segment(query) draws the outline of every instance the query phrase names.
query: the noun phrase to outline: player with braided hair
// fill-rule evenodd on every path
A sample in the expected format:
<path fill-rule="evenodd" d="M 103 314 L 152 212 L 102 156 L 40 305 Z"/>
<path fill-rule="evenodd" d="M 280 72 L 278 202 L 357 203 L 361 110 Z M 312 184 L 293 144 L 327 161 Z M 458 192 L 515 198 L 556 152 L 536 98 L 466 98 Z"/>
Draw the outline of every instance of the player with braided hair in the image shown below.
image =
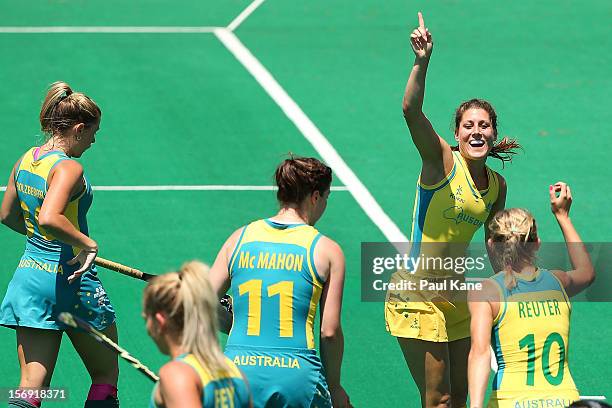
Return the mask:
<path fill-rule="evenodd" d="M 482 408 L 490 371 L 491 346 L 498 366 L 498 370 L 493 381 L 489 407 L 566 406 L 580 398 L 568 367 L 569 330 L 571 307 L 569 298 L 589 286 L 595 278 L 595 273 L 588 253 L 569 217 L 572 198 L 570 187 L 560 182 L 550 187 L 551 208 L 564 236 L 573 270 L 567 271 L 540 269 L 535 262 L 537 252 L 540 246 L 535 219 L 528 211 L 516 208 L 499 211 L 491 221 L 489 226 L 491 234 L 487 244 L 503 270 L 483 283 L 483 291 L 470 294 L 471 330 L 472 343 L 468 361 L 468 379 L 471 408 Z"/>

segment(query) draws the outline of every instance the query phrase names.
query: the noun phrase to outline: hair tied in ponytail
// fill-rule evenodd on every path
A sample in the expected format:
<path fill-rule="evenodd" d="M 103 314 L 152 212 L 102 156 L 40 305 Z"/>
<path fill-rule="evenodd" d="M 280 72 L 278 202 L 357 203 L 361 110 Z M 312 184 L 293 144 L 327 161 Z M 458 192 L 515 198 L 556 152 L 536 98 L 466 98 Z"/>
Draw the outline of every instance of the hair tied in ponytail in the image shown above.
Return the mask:
<path fill-rule="evenodd" d="M 72 91 L 69 89 L 67 89 L 63 91 L 58 98 L 57 103 L 58 104 L 67 98 L 72 94 Z"/>

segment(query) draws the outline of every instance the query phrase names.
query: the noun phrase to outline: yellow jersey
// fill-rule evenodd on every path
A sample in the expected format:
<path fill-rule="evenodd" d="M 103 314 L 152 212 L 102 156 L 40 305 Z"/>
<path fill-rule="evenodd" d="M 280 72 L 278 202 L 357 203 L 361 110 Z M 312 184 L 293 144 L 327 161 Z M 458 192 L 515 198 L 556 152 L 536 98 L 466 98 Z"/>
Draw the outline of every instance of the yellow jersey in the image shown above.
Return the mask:
<path fill-rule="evenodd" d="M 496 172 L 485 166 L 488 179 L 488 188 L 479 192 L 472 178 L 464 158 L 457 152 L 453 151 L 453 157 L 454 163 L 451 172 L 441 181 L 433 185 L 424 185 L 419 179 L 415 201 L 411 237 L 411 255 L 414 260 L 420 256 L 435 259 L 451 258 L 465 256 L 465 252 L 476 231 L 485 223 L 499 194 L 499 179 Z M 429 267 L 427 268 L 419 267 L 417 271 L 418 275 L 431 277 L 452 276 L 451 272 Z"/>
<path fill-rule="evenodd" d="M 578 392 L 571 376 L 568 364 L 568 349 L 571 307 L 569 300 L 561 283 L 551 271 L 539 269 L 532 281 L 516 276 L 517 285 L 511 290 L 507 289 L 504 283 L 504 273 L 500 272 L 491 278 L 500 291 L 500 309 L 493 323 L 491 341 L 498 368 L 493 381 L 489 407 L 516 408 L 565 407 L 579 398 Z"/>

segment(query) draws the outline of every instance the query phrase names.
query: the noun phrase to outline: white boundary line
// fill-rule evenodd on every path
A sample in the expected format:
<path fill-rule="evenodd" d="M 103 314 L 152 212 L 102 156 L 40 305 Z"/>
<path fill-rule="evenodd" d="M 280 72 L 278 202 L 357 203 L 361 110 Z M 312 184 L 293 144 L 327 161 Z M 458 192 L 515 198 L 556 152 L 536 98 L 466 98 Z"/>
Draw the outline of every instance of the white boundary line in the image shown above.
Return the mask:
<path fill-rule="evenodd" d="M 168 34 L 175 33 L 211 33 L 221 27 L 210 27 L 164 26 L 81 26 L 25 26 L 23 27 L 0 27 L 0 33 L 30 34 L 43 33 L 66 33 L 123 34 L 156 33 Z"/>
<path fill-rule="evenodd" d="M 371 194 L 326 138 L 290 96 L 286 92 L 270 73 L 242 43 L 235 34 L 227 29 L 218 29 L 213 32 L 225 46 L 251 74 L 316 150 L 327 164 L 331 166 L 341 182 L 345 185 L 366 214 L 382 232 L 390 242 L 403 242 L 408 240 L 383 210 Z"/>
<path fill-rule="evenodd" d="M 265 185 L 142 185 L 138 186 L 92 186 L 93 190 L 98 191 L 116 191 L 120 192 L 139 191 L 276 191 L 278 187 Z M 330 191 L 348 191 L 348 188 L 344 186 L 332 186 Z M 6 191 L 6 186 L 0 186 L 0 191 Z"/>
<path fill-rule="evenodd" d="M 222 43 L 253 76 L 321 156 L 332 168 L 366 214 L 382 232 L 390 242 L 405 242 L 407 238 L 383 210 L 371 194 L 326 138 L 266 69 L 252 54 L 232 32 L 262 4 L 265 0 L 255 0 L 244 9 L 226 28 L 214 27 L 165 27 L 161 26 L 143 27 L 72 27 L 68 26 L 58 27 L 0 27 L 0 33 L 208 33 L 213 32 Z"/>
<path fill-rule="evenodd" d="M 255 11 L 265 0 L 255 0 L 240 13 L 240 14 L 225 28 L 230 31 L 234 31 L 245 19 L 249 17 L 251 13 Z"/>
<path fill-rule="evenodd" d="M 334 170 L 346 186 L 331 187 L 331 191 L 349 191 L 368 216 L 391 242 L 408 241 L 406 237 L 386 214 L 370 193 L 321 132 L 265 68 L 232 32 L 251 15 L 266 0 L 255 0 L 240 13 L 226 28 L 209 26 L 196 27 L 174 26 L 94 26 L 80 27 L 76 26 L 0 27 L 0 34 L 5 33 L 25 34 L 32 33 L 96 33 L 120 34 L 157 33 L 165 34 L 176 33 L 213 33 L 259 83 L 321 156 Z M 99 191 L 272 191 L 277 189 L 273 186 L 207 185 L 169 185 L 165 186 L 94 186 L 93 189 Z M 606 396 L 580 396 L 581 399 L 606 400 Z M 483 278 L 467 278 L 468 281 L 479 281 Z M 0 192 L 6 191 L 6 186 L 0 186 Z"/>

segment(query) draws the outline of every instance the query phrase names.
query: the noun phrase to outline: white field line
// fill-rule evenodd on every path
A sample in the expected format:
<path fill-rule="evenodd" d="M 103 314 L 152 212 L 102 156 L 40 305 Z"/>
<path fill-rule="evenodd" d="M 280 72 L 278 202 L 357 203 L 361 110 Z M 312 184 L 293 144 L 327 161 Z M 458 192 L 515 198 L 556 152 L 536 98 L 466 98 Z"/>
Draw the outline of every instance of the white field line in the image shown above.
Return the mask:
<path fill-rule="evenodd" d="M 383 210 L 371 194 L 337 152 L 327 139 L 267 70 L 240 41 L 235 34 L 227 29 L 219 29 L 214 31 L 215 35 L 252 75 L 294 124 L 336 174 L 338 178 L 348 189 L 362 209 L 381 231 L 390 242 L 406 242 L 407 238 Z"/>
<path fill-rule="evenodd" d="M 248 18 L 250 14 L 256 10 L 265 0 L 255 0 L 238 15 L 226 28 L 230 31 L 234 31 L 242 22 Z"/>
<path fill-rule="evenodd" d="M 211 33 L 220 27 L 204 26 L 200 27 L 176 26 L 30 26 L 18 27 L 20 26 L 10 27 L 0 27 L 0 33 L 28 34 L 45 33 L 89 33 L 112 34 L 122 34 L 159 33 L 164 34 L 179 33 Z"/>
<path fill-rule="evenodd" d="M 277 186 L 259 185 L 146 185 L 148 186 L 141 185 L 139 186 L 93 186 L 93 190 L 98 191 L 120 191 L 118 192 L 131 191 L 277 191 Z M 344 186 L 332 186 L 331 191 L 348 191 L 348 188 Z M 0 186 L 0 191 L 6 191 L 6 186 Z"/>

